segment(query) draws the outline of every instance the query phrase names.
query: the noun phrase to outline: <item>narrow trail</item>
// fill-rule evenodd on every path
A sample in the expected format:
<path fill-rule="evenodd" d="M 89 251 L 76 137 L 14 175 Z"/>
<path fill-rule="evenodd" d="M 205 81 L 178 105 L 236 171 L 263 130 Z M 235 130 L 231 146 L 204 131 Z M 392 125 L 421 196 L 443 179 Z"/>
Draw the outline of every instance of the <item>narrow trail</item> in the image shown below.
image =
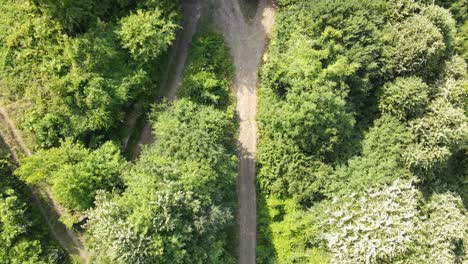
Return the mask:
<path fill-rule="evenodd" d="M 49 191 L 46 191 L 46 194 L 50 200 L 49 205 L 53 212 L 48 211 L 44 206 L 34 188 L 28 185 L 32 197 L 35 203 L 47 225 L 52 235 L 66 251 L 73 255 L 79 255 L 87 264 L 89 259 L 89 252 L 85 249 L 81 240 L 73 231 L 65 227 L 65 226 L 57 220 L 63 213 L 63 209 L 55 201 Z M 32 153 L 23 140 L 22 136 L 13 124 L 4 108 L 0 107 L 0 125 L 4 126 L 6 130 L 0 135 L 4 138 L 8 138 L 9 142 L 5 142 L 10 148 L 14 161 L 20 166 L 19 154 L 18 151 L 21 151 L 25 156 L 30 156 Z M 18 147 L 15 151 L 14 145 Z M 3 135 L 6 131 L 8 135 Z"/>
<path fill-rule="evenodd" d="M 163 95 L 169 102 L 171 102 L 176 99 L 177 90 L 182 83 L 183 73 L 187 59 L 189 49 L 193 36 L 196 32 L 198 23 L 202 13 L 202 0 L 185 0 L 182 5 L 184 20 L 182 30 L 178 32 L 176 39 L 170 53 L 169 69 L 173 71 L 166 73 L 172 77 L 167 79 L 166 83 L 161 86 L 165 89 Z M 135 144 L 135 149 L 132 150 L 132 160 L 136 159 L 142 151 L 142 146 L 150 144 L 154 142 L 154 138 L 152 134 L 152 127 L 150 122 L 147 122 L 142 130 L 137 144 Z"/>
<path fill-rule="evenodd" d="M 13 124 L 9 118 L 4 108 L 0 107 L 0 123 L 1 123 L 7 128 L 8 132 L 10 132 L 9 138 L 10 138 L 15 141 L 16 145 L 19 146 L 24 153 L 25 155 L 30 156 L 31 152 L 24 142 L 18 131 Z M 18 163 L 18 158 L 17 153 L 12 152 L 13 157 Z"/>
<path fill-rule="evenodd" d="M 237 186 L 239 208 L 238 215 L 239 235 L 238 264 L 253 264 L 256 260 L 256 186 L 255 182 L 256 168 L 255 158 L 257 138 L 257 129 L 255 120 L 257 105 L 256 89 L 258 80 L 258 70 L 262 62 L 262 56 L 274 23 L 274 9 L 271 0 L 260 0 L 256 15 L 252 23 L 247 23 L 244 18 L 238 0 L 215 0 L 216 11 L 214 15 L 215 22 L 223 33 L 227 44 L 231 51 L 236 69 L 234 88 L 236 93 L 237 101 L 237 110 L 240 121 L 240 133 L 238 142 L 239 154 L 239 162 Z"/>

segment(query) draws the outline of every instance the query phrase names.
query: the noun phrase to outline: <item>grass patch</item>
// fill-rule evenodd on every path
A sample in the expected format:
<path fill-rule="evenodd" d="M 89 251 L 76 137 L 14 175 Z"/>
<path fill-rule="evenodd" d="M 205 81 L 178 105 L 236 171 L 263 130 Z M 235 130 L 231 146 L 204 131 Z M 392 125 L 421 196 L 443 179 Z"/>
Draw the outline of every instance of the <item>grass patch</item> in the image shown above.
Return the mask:
<path fill-rule="evenodd" d="M 257 263 L 262 264 L 287 263 L 299 263 L 322 264 L 330 263 L 330 258 L 322 243 L 318 237 L 319 232 L 317 215 L 312 211 L 305 211 L 298 207 L 295 201 L 290 199 L 281 199 L 270 197 L 265 197 L 259 193 L 257 216 L 258 228 Z"/>

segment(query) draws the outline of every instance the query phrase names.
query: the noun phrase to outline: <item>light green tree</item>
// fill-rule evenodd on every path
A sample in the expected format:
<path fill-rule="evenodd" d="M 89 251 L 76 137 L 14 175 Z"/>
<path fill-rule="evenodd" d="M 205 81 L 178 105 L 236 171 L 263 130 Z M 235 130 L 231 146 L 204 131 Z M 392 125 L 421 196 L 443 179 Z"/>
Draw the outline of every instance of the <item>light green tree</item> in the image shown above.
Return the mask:
<path fill-rule="evenodd" d="M 47 150 L 40 150 L 30 157 L 25 158 L 21 167 L 14 173 L 29 183 L 47 182 L 50 186 L 53 194 L 62 205 L 72 212 L 81 213 L 92 207 L 97 190 L 101 189 L 110 191 L 121 183 L 120 174 L 125 165 L 121 156 L 118 147 L 109 142 L 103 145 L 97 150 L 91 151 L 78 144 L 74 143 L 70 140 L 66 140 L 60 147 Z"/>
<path fill-rule="evenodd" d="M 157 8 L 149 10 L 138 10 L 134 13 L 126 17 L 121 20 L 121 27 L 118 33 L 122 41 L 123 46 L 128 49 L 134 58 L 145 62 L 156 59 L 159 55 L 167 49 L 175 38 L 175 31 L 177 27 L 172 18 L 173 17 L 164 17 L 162 11 Z"/>
<path fill-rule="evenodd" d="M 444 41 L 444 37 L 440 29 L 435 26 L 429 19 L 421 15 L 414 15 L 396 24 L 390 29 L 390 33 L 387 41 L 388 43 L 384 51 L 390 66 L 396 74 L 412 74 L 427 78 L 431 78 L 439 71 L 441 64 L 441 59 L 445 55 L 446 49 L 446 45 Z"/>

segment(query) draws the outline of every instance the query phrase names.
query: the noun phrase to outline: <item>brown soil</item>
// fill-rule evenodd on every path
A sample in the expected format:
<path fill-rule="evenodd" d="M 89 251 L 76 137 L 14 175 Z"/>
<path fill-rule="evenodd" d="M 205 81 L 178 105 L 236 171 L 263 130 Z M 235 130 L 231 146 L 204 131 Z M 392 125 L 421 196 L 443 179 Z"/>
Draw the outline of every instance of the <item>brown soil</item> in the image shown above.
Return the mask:
<path fill-rule="evenodd" d="M 255 119 L 257 106 L 256 90 L 258 78 L 258 70 L 262 61 L 262 56 L 274 23 L 274 9 L 270 0 L 260 0 L 254 20 L 249 23 L 245 21 L 238 0 L 217 0 L 214 4 L 216 9 L 215 16 L 215 22 L 223 33 L 226 41 L 231 51 L 236 69 L 234 88 L 237 96 L 237 110 L 240 121 L 240 132 L 238 141 L 239 153 L 239 171 L 237 183 L 237 188 L 239 208 L 238 214 L 239 234 L 238 263 L 243 264 L 254 264 L 256 257 L 256 190 L 255 179 L 256 165 L 255 161 L 257 130 Z"/>

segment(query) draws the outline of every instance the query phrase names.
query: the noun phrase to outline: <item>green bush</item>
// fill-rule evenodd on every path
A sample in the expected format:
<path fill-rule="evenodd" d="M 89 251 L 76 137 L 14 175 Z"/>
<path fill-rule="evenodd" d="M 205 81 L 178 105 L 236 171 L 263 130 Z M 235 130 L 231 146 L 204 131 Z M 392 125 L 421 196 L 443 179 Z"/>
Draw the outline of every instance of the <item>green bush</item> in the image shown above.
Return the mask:
<path fill-rule="evenodd" d="M 69 260 L 63 251 L 55 241 L 51 239 L 47 226 L 41 221 L 42 217 L 37 209 L 31 206 L 31 197 L 28 196 L 25 184 L 12 175 L 13 166 L 6 155 L 6 149 L 4 149 L 3 141 L 0 138 L 0 243 L 0 262 L 5 264 L 26 263 L 51 264 L 69 263 Z"/>
<path fill-rule="evenodd" d="M 200 30 L 193 38 L 187 65 L 184 75 L 183 85 L 180 94 L 184 97 L 186 97 L 195 102 L 202 104 L 213 105 L 224 108 L 232 103 L 232 96 L 230 90 L 234 71 L 234 67 L 230 61 L 230 55 L 224 44 L 223 36 L 211 30 L 207 24 L 202 24 Z"/>

